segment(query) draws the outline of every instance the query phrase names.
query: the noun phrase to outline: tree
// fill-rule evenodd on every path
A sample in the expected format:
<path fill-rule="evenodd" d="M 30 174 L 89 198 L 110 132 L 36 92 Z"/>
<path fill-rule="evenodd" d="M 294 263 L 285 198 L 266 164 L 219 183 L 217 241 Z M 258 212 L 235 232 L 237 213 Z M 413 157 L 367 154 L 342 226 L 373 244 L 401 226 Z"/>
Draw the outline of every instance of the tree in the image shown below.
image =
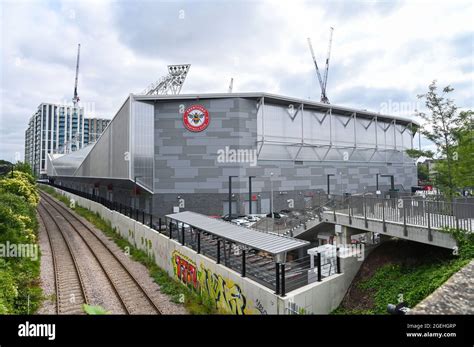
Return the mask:
<path fill-rule="evenodd" d="M 436 79 L 429 85 L 429 89 L 426 94 L 418 95 L 418 98 L 425 99 L 425 105 L 430 112 L 429 113 L 419 112 L 416 114 L 426 122 L 419 131 L 428 139 L 436 145 L 439 157 L 445 159 L 446 166 L 443 162 L 437 164 L 438 177 L 436 181 L 439 185 L 439 187 L 448 197 L 452 197 L 455 191 L 454 172 L 454 167 L 453 163 L 454 157 L 454 149 L 456 145 L 456 132 L 462 120 L 452 99 L 447 97 L 454 89 L 448 85 L 444 88 L 441 96 L 438 92 L 438 88 L 436 84 Z"/>
<path fill-rule="evenodd" d="M 419 181 L 423 182 L 427 182 L 429 179 L 429 168 L 427 164 L 425 163 L 418 163 L 417 167 L 418 179 Z"/>
<path fill-rule="evenodd" d="M 34 176 L 31 168 L 30 164 L 25 162 L 17 162 L 14 166 L 14 170 L 23 172 L 28 174 L 32 176 Z"/>
<path fill-rule="evenodd" d="M 455 131 L 456 147 L 454 150 L 454 177 L 453 177 L 455 185 L 460 188 L 474 188 L 474 112 L 472 110 L 460 112 L 460 127 Z"/>

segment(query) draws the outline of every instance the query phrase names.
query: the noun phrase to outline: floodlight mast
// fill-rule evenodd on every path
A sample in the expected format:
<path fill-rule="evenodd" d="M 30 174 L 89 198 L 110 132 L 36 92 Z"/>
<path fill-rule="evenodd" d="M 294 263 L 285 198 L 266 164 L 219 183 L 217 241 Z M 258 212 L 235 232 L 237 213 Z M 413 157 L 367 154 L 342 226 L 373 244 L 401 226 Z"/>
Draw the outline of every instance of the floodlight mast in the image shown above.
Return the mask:
<path fill-rule="evenodd" d="M 149 95 L 166 95 L 170 94 L 174 95 L 179 94 L 183 84 L 184 84 L 186 77 L 191 65 L 189 64 L 184 64 L 180 65 L 168 65 L 168 75 L 162 77 L 156 82 L 148 87 L 142 94 Z"/>
<path fill-rule="evenodd" d="M 233 89 L 233 80 L 235 79 L 231 78 L 228 90 L 228 93 L 232 93 Z"/>

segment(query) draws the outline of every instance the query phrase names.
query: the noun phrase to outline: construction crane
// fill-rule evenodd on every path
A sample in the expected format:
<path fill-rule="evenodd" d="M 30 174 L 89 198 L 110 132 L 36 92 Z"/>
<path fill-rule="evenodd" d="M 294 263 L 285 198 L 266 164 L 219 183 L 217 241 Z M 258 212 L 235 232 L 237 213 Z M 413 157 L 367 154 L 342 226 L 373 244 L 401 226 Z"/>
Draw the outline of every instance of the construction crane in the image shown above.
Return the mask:
<path fill-rule="evenodd" d="M 326 94 L 327 79 L 328 75 L 331 47 L 332 43 L 333 27 L 330 27 L 330 35 L 327 54 L 325 65 L 324 75 L 322 77 L 319 69 L 311 42 L 310 38 L 307 38 L 308 43 L 314 64 L 321 89 L 321 102 L 328 104 L 330 103 Z"/>
<path fill-rule="evenodd" d="M 76 67 L 75 82 L 74 91 L 74 95 L 72 99 L 74 107 L 75 109 L 79 101 L 80 100 L 77 92 L 78 80 L 79 67 L 80 53 L 80 44 L 78 44 L 78 49 Z"/>
<path fill-rule="evenodd" d="M 228 93 L 232 93 L 233 87 L 233 78 L 231 78 L 228 90 Z"/>

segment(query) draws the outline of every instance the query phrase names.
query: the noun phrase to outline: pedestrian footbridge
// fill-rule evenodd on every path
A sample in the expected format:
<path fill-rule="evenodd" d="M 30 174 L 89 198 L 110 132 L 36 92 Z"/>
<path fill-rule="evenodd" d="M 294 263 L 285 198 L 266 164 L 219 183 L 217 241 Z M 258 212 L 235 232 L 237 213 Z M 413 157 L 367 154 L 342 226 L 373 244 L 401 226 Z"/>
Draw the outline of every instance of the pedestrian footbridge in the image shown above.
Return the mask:
<path fill-rule="evenodd" d="M 348 196 L 338 201 L 334 200 L 320 208 L 320 221 L 341 226 L 349 234 L 364 232 L 372 232 L 446 248 L 455 249 L 457 245 L 456 241 L 452 235 L 445 230 L 448 228 L 457 228 L 469 233 L 473 231 L 474 219 L 474 203 L 451 203 L 443 201 L 431 201 L 424 199 L 403 198 L 397 199 L 387 199 L 375 197 L 355 196 Z"/>

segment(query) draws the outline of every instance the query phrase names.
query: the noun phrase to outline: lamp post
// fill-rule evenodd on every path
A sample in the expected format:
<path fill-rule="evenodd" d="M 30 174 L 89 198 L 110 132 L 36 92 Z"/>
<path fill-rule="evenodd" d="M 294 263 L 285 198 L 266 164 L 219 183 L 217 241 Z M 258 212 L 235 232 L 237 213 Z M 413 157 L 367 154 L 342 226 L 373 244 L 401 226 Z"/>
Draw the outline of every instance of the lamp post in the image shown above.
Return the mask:
<path fill-rule="evenodd" d="M 327 195 L 330 195 L 330 177 L 334 176 L 334 174 L 327 174 Z"/>
<path fill-rule="evenodd" d="M 378 195 L 380 194 L 379 189 L 379 175 L 381 174 L 377 173 L 376 176 L 376 194 Z"/>
<path fill-rule="evenodd" d="M 252 178 L 254 178 L 257 176 L 249 176 L 249 215 L 253 214 L 252 213 Z"/>
<path fill-rule="evenodd" d="M 342 176 L 342 171 L 339 172 L 339 173 L 341 185 L 341 196 L 344 196 L 344 191 Z"/>
<path fill-rule="evenodd" d="M 391 175 L 387 174 L 385 175 L 379 175 L 382 177 L 390 177 L 391 187 L 391 189 L 389 190 L 394 191 L 394 175 Z"/>
<path fill-rule="evenodd" d="M 236 178 L 239 176 L 229 176 L 229 185 L 228 200 L 229 206 L 229 221 L 232 217 L 231 218 L 232 213 L 232 178 Z"/>
<path fill-rule="evenodd" d="M 270 175 L 271 194 L 270 207 L 271 218 L 274 219 L 273 208 L 273 182 L 272 178 L 274 174 L 275 173 L 271 172 Z"/>

